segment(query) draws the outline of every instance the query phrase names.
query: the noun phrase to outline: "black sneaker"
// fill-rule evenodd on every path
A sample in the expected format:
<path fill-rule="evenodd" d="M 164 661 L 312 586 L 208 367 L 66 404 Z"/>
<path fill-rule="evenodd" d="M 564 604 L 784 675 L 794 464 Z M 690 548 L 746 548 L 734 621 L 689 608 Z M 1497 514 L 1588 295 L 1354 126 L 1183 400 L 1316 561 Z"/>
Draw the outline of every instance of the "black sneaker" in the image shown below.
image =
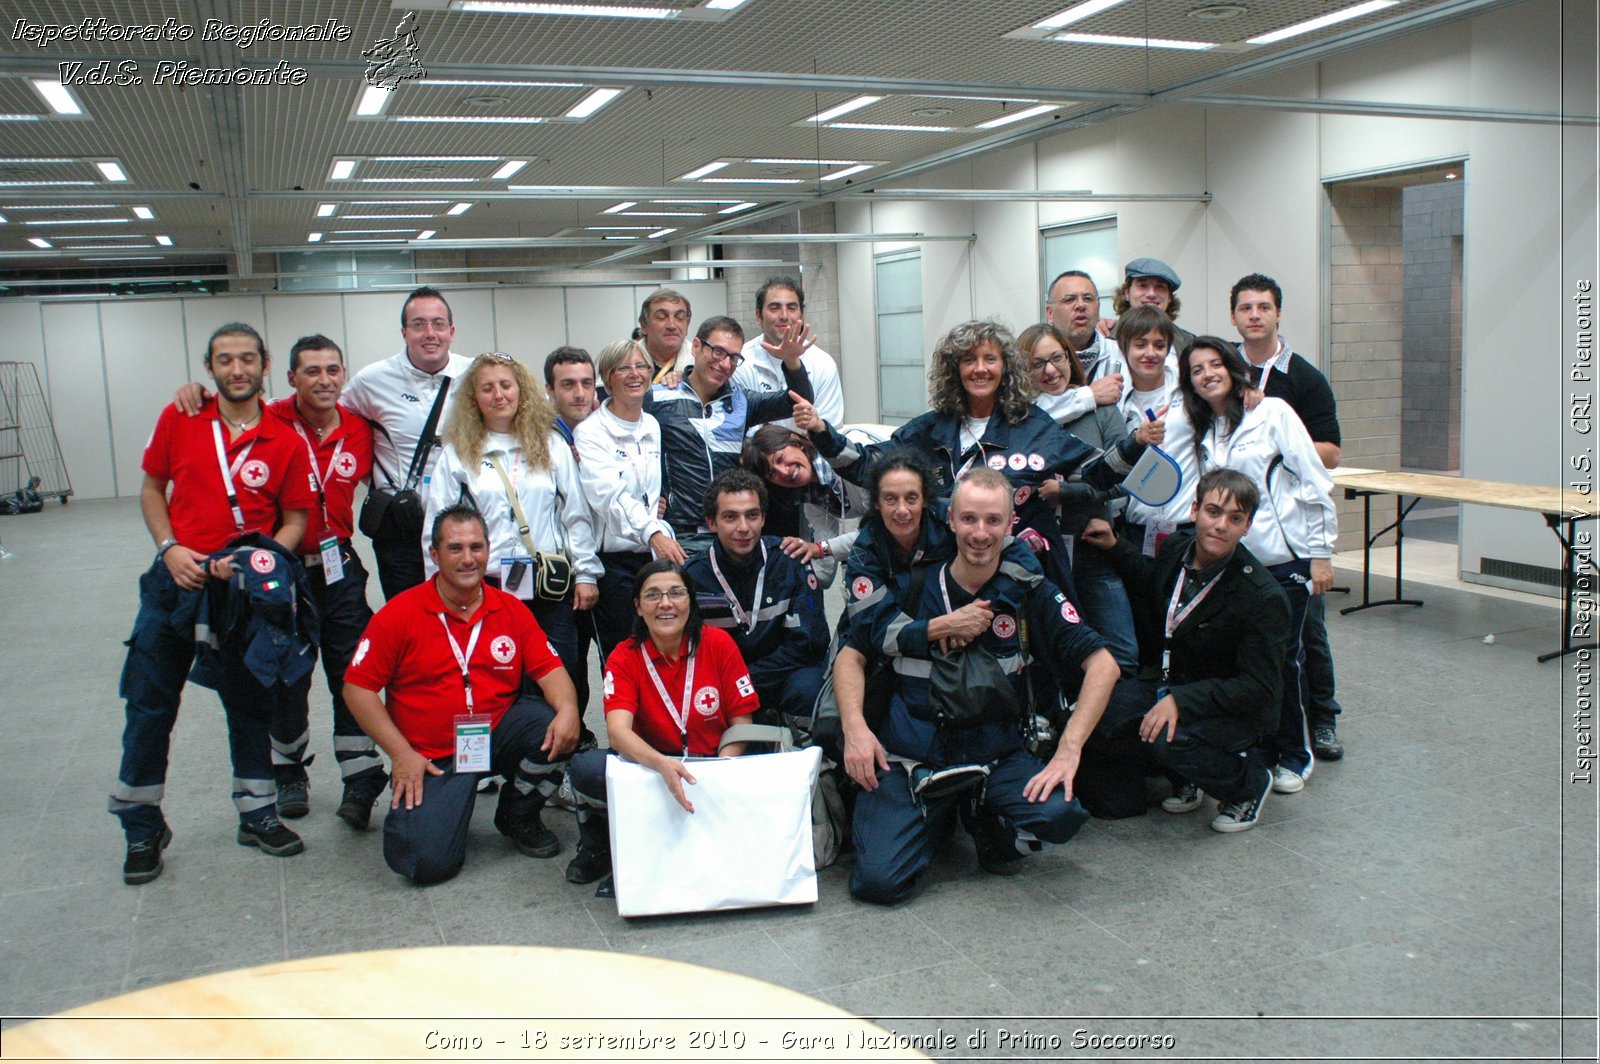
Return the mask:
<path fill-rule="evenodd" d="M 301 853 L 304 849 L 303 840 L 276 817 L 270 814 L 265 818 L 240 824 L 235 838 L 240 845 L 257 847 L 267 854 L 274 856 L 288 856 Z"/>
<path fill-rule="evenodd" d="M 1250 797 L 1238 802 L 1219 803 L 1217 814 L 1211 822 L 1211 827 L 1218 832 L 1231 833 L 1249 830 L 1259 822 L 1264 804 L 1273 789 L 1273 772 L 1269 770 L 1263 773 L 1264 782 Z"/>
<path fill-rule="evenodd" d="M 565 876 L 567 882 L 580 885 L 594 882 L 610 875 L 612 870 L 610 851 L 591 848 L 580 843 L 576 854 L 566 867 Z"/>
<path fill-rule="evenodd" d="M 307 781 L 297 781 L 278 785 L 276 804 L 277 813 L 281 818 L 295 819 L 307 816 L 310 810 L 309 801 L 309 785 Z"/>
<path fill-rule="evenodd" d="M 543 825 L 539 811 L 535 811 L 530 815 L 520 820 L 513 820 L 501 810 L 497 810 L 494 819 L 495 828 L 511 839 L 520 853 L 533 858 L 552 858 L 560 852 L 560 842 L 555 833 Z"/>
<path fill-rule="evenodd" d="M 973 838 L 978 864 L 987 873 L 999 876 L 1012 876 L 1022 871 L 1024 854 L 1017 849 L 1012 832 L 1003 824 L 998 816 L 979 811 L 973 814 L 970 820 L 963 816 L 964 825 Z"/>
<path fill-rule="evenodd" d="M 337 816 L 356 830 L 363 831 L 369 827 L 372 808 L 387 784 L 387 775 L 380 772 L 367 776 L 359 777 L 345 784 L 341 802 L 336 812 Z"/>
<path fill-rule="evenodd" d="M 1200 807 L 1204 798 L 1203 791 L 1195 784 L 1188 782 L 1182 782 L 1175 789 L 1173 795 L 1163 800 L 1160 805 L 1167 813 L 1178 814 L 1190 812 Z"/>
<path fill-rule="evenodd" d="M 1334 724 L 1315 726 L 1312 730 L 1312 745 L 1315 758 L 1322 761 L 1340 761 L 1344 755 L 1344 747 L 1339 740 Z"/>
<path fill-rule="evenodd" d="M 124 882 L 129 885 L 137 885 L 149 882 L 160 876 L 163 869 L 162 851 L 169 845 L 173 837 L 170 829 L 164 821 L 158 833 L 128 843 L 123 872 Z"/>

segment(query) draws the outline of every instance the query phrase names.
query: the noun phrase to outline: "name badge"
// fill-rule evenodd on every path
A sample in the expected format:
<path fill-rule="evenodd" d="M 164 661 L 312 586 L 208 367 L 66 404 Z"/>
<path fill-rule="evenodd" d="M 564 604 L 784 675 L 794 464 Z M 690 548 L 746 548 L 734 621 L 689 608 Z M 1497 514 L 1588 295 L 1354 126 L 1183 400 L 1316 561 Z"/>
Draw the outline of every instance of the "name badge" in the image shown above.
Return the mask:
<path fill-rule="evenodd" d="M 1175 531 L 1177 526 L 1174 522 L 1162 521 L 1153 521 L 1145 525 L 1144 540 L 1142 547 L 1142 553 L 1148 557 L 1155 557 L 1165 539 Z"/>
<path fill-rule="evenodd" d="M 518 557 L 514 556 L 501 559 L 501 589 L 523 601 L 532 601 L 535 597 L 535 580 L 532 573 L 533 558 L 524 556 Z"/>
<path fill-rule="evenodd" d="M 344 573 L 340 545 L 337 537 L 330 536 L 323 539 L 319 545 L 325 583 L 330 585 L 343 579 Z"/>
<path fill-rule="evenodd" d="M 466 715 L 454 717 L 455 735 L 455 771 L 460 772 L 489 772 L 491 765 L 491 732 L 492 720 L 489 716 Z"/>

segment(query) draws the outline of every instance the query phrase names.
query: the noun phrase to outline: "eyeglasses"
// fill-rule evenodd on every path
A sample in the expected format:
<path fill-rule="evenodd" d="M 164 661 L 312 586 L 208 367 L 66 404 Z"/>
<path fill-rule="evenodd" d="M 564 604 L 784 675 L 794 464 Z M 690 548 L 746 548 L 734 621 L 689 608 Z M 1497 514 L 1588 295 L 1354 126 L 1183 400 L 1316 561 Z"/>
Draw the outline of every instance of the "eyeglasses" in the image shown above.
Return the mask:
<path fill-rule="evenodd" d="M 1065 354 L 1059 353 L 1042 359 L 1036 359 L 1030 362 L 1030 372 L 1035 373 L 1042 373 L 1048 365 L 1060 371 L 1065 371 L 1067 367 L 1067 360 Z"/>
<path fill-rule="evenodd" d="M 649 375 L 652 367 L 642 362 L 616 366 L 613 370 L 613 374 L 627 375 L 628 374 L 642 374 Z"/>
<path fill-rule="evenodd" d="M 1099 302 L 1099 295 L 1080 295 L 1064 296 L 1055 301 L 1059 304 L 1068 306 L 1080 304 L 1094 304 Z"/>
<path fill-rule="evenodd" d="M 682 585 L 677 585 L 664 591 L 660 589 L 649 589 L 640 593 L 640 601 L 649 605 L 659 604 L 664 598 L 676 602 L 688 600 L 689 594 L 688 589 Z"/>
<path fill-rule="evenodd" d="M 450 328 L 452 323 L 445 319 L 419 319 L 411 319 L 406 324 L 406 328 L 411 331 L 422 332 L 430 329 L 436 332 L 442 332 Z"/>
<path fill-rule="evenodd" d="M 725 349 L 701 339 L 699 342 L 704 349 L 710 352 L 713 361 L 728 360 L 734 369 L 738 368 L 744 360 L 742 354 Z"/>

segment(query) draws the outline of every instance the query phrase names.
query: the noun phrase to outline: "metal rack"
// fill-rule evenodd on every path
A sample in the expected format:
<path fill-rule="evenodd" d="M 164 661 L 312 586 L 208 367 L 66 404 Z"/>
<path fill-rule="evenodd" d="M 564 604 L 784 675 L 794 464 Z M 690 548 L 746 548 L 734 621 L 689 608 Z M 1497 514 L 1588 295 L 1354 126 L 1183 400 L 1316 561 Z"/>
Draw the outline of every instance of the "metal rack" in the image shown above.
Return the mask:
<path fill-rule="evenodd" d="M 31 482 L 36 482 L 35 489 L 44 498 L 57 497 L 64 504 L 73 493 L 51 414 L 34 365 L 23 362 L 0 362 L 0 496 L 12 494 Z"/>

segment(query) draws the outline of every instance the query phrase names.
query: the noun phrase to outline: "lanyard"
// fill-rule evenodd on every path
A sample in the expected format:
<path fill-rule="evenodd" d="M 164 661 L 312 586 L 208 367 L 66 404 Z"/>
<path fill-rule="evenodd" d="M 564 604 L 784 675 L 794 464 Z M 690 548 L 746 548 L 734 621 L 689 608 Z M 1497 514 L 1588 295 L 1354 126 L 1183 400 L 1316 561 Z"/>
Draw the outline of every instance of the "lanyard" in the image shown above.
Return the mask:
<path fill-rule="evenodd" d="M 341 439 L 336 445 L 325 472 L 319 471 L 315 451 L 308 435 L 300 423 L 297 421 L 293 424 L 306 446 L 314 483 L 322 506 L 324 527 L 331 528 L 331 523 L 326 505 L 325 486 L 331 478 L 339 457 L 342 452 L 343 440 Z"/>
<path fill-rule="evenodd" d="M 1278 349 L 1274 351 L 1272 358 L 1260 366 L 1261 376 L 1255 387 L 1264 394 L 1268 380 L 1277 360 L 1284 348 L 1280 338 Z"/>
<path fill-rule="evenodd" d="M 242 467 L 254 445 L 254 441 L 247 445 L 230 466 L 227 460 L 221 425 L 220 421 L 212 421 L 213 434 L 219 467 L 238 531 L 243 534 L 246 530 L 246 524 L 234 485 L 233 478 Z"/>
<path fill-rule="evenodd" d="M 739 602 L 735 593 L 721 571 L 716 559 L 717 547 L 713 546 L 710 552 L 710 561 L 714 576 L 724 592 L 736 621 L 745 627 L 747 633 L 753 635 L 762 599 L 767 559 L 767 549 L 764 543 L 760 543 L 761 557 L 761 566 L 756 581 L 751 609 L 747 614 Z"/>
<path fill-rule="evenodd" d="M 954 612 L 954 608 L 951 602 L 947 587 L 946 576 L 949 566 L 946 565 L 940 568 L 939 577 L 939 585 L 945 608 L 947 613 Z M 913 609 L 916 604 L 909 604 Z"/>
<path fill-rule="evenodd" d="M 442 614 L 437 614 L 444 628 L 452 650 L 460 667 L 465 691 L 465 704 L 469 716 L 474 713 L 474 701 L 468 661 L 474 650 L 483 626 L 483 618 L 479 619 L 472 628 L 466 650 L 463 652 L 450 629 L 448 619 Z"/>
<path fill-rule="evenodd" d="M 1201 603 L 1222 577 L 1222 571 L 1215 576 L 1180 610 L 1179 603 L 1187 578 L 1180 563 L 1178 576 L 1166 615 L 1165 624 L 1165 635 L 1162 656 L 1162 683 L 1167 681 L 1170 664 L 1170 642 L 1175 631 Z"/>
<path fill-rule="evenodd" d="M 977 453 L 970 458 L 956 471 L 955 476 L 957 480 L 969 470 L 975 462 L 986 457 L 983 442 L 987 424 L 986 418 L 984 430 L 975 435 L 970 432 L 967 426 L 967 419 L 963 417 L 958 426 L 958 455 L 965 452 L 968 448 L 962 446 L 962 440 L 963 436 L 971 438 L 973 442 L 970 446 L 977 448 Z"/>
<path fill-rule="evenodd" d="M 688 725 L 695 673 L 695 653 L 690 653 L 687 662 L 685 683 L 681 706 L 675 709 L 663 682 L 650 657 L 648 647 L 642 644 L 639 649 L 647 671 L 664 705 L 672 719 L 679 727 L 685 758 L 689 753 Z"/>

